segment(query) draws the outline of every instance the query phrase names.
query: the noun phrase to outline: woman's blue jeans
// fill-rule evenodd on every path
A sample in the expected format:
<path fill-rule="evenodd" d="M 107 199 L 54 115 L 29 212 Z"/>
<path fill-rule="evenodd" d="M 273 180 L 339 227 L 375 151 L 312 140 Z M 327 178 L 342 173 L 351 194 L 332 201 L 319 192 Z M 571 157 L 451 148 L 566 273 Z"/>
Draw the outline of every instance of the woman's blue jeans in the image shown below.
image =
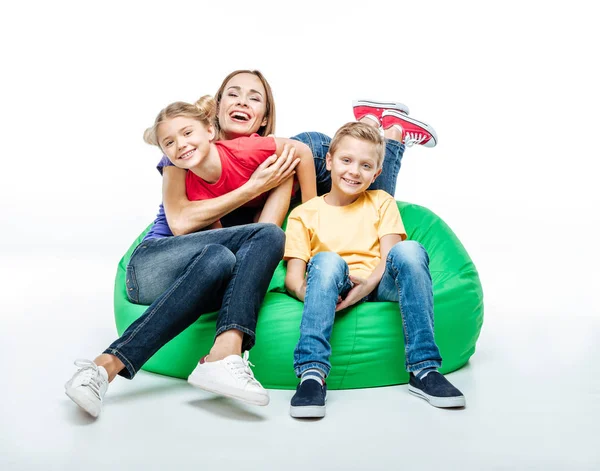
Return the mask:
<path fill-rule="evenodd" d="M 216 336 L 228 330 L 235 329 L 244 333 L 242 350 L 248 350 L 254 345 L 256 324 L 259 309 L 276 266 L 283 256 L 285 240 L 284 232 L 277 225 L 260 223 L 221 229 L 202 231 L 186 235 L 145 240 L 134 250 L 127 268 L 126 286 L 130 302 L 151 306 L 103 353 L 115 355 L 126 365 L 120 375 L 131 379 L 154 353 L 198 319 L 201 314 L 219 310 L 217 319 Z"/>
<path fill-rule="evenodd" d="M 309 146 L 313 154 L 317 179 L 317 194 L 322 195 L 331 191 L 331 180 L 330 173 L 326 168 L 326 155 L 329 151 L 331 138 L 324 134 L 316 132 L 305 132 L 290 138 L 304 143 Z M 393 196 L 395 195 L 397 180 L 401 165 L 401 161 L 406 147 L 403 143 L 389 139 L 385 139 L 386 144 L 385 155 L 382 168 L 382 172 L 378 178 L 370 185 L 369 190 L 383 190 Z"/>
<path fill-rule="evenodd" d="M 429 268 L 429 258 L 424 248 L 416 241 L 405 241 L 397 244 L 391 249 L 387 257 L 385 271 L 377 288 L 362 301 L 391 301 L 398 302 L 403 324 L 406 360 L 405 367 L 407 371 L 415 371 L 429 367 L 440 367 L 442 359 L 434 339 L 434 321 L 432 284 Z M 334 322 L 338 296 L 344 297 L 352 287 L 347 263 L 335 252 L 319 252 L 308 263 L 306 280 L 307 284 L 303 314 L 300 329 L 300 338 L 294 353 L 294 367 L 297 377 L 310 368 L 317 368 L 329 374 L 331 367 L 329 360 L 331 352 L 330 338 Z"/>

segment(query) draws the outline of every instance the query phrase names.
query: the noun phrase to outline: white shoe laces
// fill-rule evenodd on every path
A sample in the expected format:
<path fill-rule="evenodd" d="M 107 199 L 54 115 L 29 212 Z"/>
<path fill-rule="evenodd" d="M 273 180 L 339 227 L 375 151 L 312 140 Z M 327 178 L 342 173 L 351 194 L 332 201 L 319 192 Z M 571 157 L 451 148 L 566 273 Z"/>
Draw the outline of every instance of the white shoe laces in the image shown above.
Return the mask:
<path fill-rule="evenodd" d="M 255 378 L 250 366 L 255 366 L 249 360 L 249 352 L 245 351 L 242 357 L 242 363 L 235 362 L 229 364 L 235 376 L 242 380 L 246 380 L 252 384 L 260 386 L 262 389 L 262 385 Z"/>
<path fill-rule="evenodd" d="M 427 137 L 427 135 L 419 133 L 415 133 L 407 132 L 404 139 L 404 143 L 406 147 L 412 147 L 410 146 L 421 144 Z"/>
<path fill-rule="evenodd" d="M 100 373 L 97 365 L 92 361 L 84 359 L 77 359 L 74 363 L 78 368 L 77 378 L 81 383 L 82 386 L 88 386 L 97 398 L 101 400 L 100 390 L 104 379 Z"/>

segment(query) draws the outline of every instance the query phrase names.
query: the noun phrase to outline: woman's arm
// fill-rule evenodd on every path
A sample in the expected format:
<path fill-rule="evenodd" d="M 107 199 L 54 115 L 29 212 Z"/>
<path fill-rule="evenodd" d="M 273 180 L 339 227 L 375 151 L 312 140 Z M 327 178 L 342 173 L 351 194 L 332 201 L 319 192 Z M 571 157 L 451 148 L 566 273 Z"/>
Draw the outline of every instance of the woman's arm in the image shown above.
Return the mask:
<path fill-rule="evenodd" d="M 300 185 L 303 204 L 317 195 L 316 184 L 316 176 L 314 160 L 310 148 L 305 144 L 295 140 L 283 138 L 275 138 L 277 147 L 276 152 L 278 155 L 284 150 L 284 146 L 292 146 L 295 150 L 295 155 L 301 159 L 296 169 L 298 181 Z"/>
<path fill-rule="evenodd" d="M 202 229 L 261 194 L 279 185 L 295 173 L 295 169 L 300 160 L 294 157 L 294 153 L 286 152 L 279 157 L 275 155 L 268 158 L 257 168 L 249 180 L 239 188 L 219 197 L 207 200 L 191 201 L 187 198 L 185 186 L 185 170 L 170 166 L 163 168 L 163 202 L 168 224 L 174 235 L 188 234 Z"/>
<path fill-rule="evenodd" d="M 293 258 L 288 260 L 285 282 L 286 289 L 298 299 L 303 302 L 305 298 L 306 288 L 305 276 L 307 263 L 301 259 Z"/>

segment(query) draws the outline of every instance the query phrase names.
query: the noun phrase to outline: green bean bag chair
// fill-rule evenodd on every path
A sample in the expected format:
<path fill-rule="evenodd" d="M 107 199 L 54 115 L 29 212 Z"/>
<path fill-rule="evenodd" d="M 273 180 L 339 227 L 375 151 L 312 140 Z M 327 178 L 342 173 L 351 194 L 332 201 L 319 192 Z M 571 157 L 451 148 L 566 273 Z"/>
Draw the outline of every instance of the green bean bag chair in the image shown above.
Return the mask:
<path fill-rule="evenodd" d="M 423 207 L 407 203 L 397 202 L 409 238 L 420 242 L 428 252 L 433 283 L 435 318 L 435 337 L 443 359 L 441 373 L 447 373 L 462 367 L 473 354 L 483 321 L 483 294 L 477 271 L 465 249 L 450 228 L 435 214 Z M 332 336 L 331 372 L 327 381 L 329 389 L 347 389 L 394 385 L 408 382 L 408 374 L 405 370 L 404 339 L 401 317 L 397 303 L 385 302 L 371 302 L 358 305 L 337 314 Z M 283 389 L 295 389 L 297 382 L 293 369 L 293 351 L 298 340 L 303 304 L 287 294 L 284 287 L 285 265 L 282 261 L 275 271 L 258 318 L 256 345 L 250 355 L 256 377 L 266 388 Z M 205 315 L 157 352 L 143 367 L 147 371 L 186 379 L 201 356 L 208 352 L 213 343 L 216 321 L 216 312 Z M 131 246 L 119 263 L 115 283 L 115 317 L 119 335 L 146 310 L 147 306 L 133 304 L 128 301 L 125 285 L 126 267 L 132 253 L 147 231 L 148 227 Z"/>

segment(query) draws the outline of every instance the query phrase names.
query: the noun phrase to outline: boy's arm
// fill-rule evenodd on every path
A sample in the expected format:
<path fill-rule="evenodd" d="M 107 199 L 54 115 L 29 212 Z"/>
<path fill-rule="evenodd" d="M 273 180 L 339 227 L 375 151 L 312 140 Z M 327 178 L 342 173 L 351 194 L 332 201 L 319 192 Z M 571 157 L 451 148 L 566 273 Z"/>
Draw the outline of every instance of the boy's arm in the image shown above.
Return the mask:
<path fill-rule="evenodd" d="M 304 260 L 296 258 L 290 258 L 287 263 L 287 271 L 285 281 L 286 289 L 298 299 L 303 302 L 305 298 L 306 288 L 305 274 L 307 265 Z"/>
<path fill-rule="evenodd" d="M 398 234 L 388 234 L 380 238 L 380 251 L 381 257 L 380 261 L 367 280 L 350 275 L 350 279 L 354 285 L 345 298 L 336 306 L 336 311 L 344 309 L 354 304 L 372 292 L 378 285 L 385 271 L 387 255 L 394 245 L 402 241 L 402 237 Z"/>
<path fill-rule="evenodd" d="M 285 145 L 295 148 L 295 157 L 301 159 L 296 168 L 297 176 L 301 191 L 303 204 L 317 195 L 316 184 L 316 177 L 315 166 L 312 152 L 306 144 L 295 140 L 283 138 L 275 138 L 277 148 L 276 152 L 279 156 L 284 150 Z"/>

